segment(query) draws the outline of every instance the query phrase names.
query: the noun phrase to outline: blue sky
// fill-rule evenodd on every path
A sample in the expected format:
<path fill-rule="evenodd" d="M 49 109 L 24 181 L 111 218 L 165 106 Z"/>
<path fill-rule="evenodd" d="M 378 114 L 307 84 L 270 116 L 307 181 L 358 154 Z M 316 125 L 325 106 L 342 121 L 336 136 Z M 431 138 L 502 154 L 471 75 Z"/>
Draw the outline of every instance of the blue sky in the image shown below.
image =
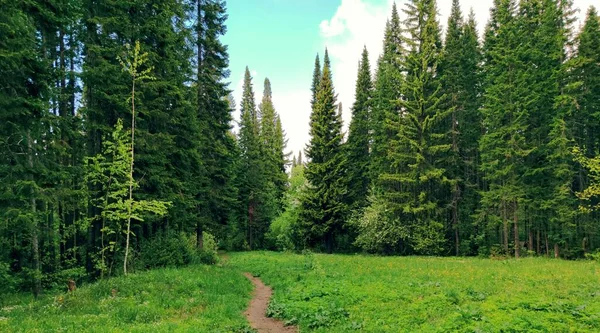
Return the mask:
<path fill-rule="evenodd" d="M 386 20 L 390 16 L 393 0 L 227 0 L 227 9 L 229 17 L 226 24 L 228 29 L 223 41 L 229 48 L 230 72 L 230 87 L 234 92 L 235 101 L 239 106 L 244 69 L 248 66 L 252 74 L 256 100 L 258 105 L 262 96 L 264 77 L 271 79 L 275 107 L 280 116 L 289 141 L 288 150 L 298 152 L 309 141 L 310 89 L 314 60 L 317 51 L 322 57 L 324 49 L 328 48 L 331 60 L 335 88 L 343 105 L 345 126 L 350 122 L 350 109 L 353 102 L 355 82 L 358 62 L 363 45 L 369 50 L 372 70 L 382 47 L 383 32 Z M 493 0 L 461 0 L 464 16 L 472 7 L 476 15 L 480 32 L 486 23 Z M 452 0 L 438 0 L 439 22 L 445 27 Z M 588 7 L 599 0 L 574 0 L 575 6 L 581 9 L 579 17 L 584 17 Z M 395 0 L 399 9 L 403 8 L 405 0 Z M 239 109 L 233 116 L 238 119 Z"/>

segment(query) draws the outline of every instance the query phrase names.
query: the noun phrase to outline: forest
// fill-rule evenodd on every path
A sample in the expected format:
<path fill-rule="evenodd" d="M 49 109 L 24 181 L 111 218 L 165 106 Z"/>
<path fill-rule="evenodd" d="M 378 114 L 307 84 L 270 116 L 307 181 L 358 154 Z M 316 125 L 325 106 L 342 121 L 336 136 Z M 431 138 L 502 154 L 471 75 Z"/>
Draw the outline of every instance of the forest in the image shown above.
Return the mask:
<path fill-rule="evenodd" d="M 326 49 L 314 59 L 311 87 L 310 140 L 302 152 L 289 152 L 280 114 L 287 106 L 274 104 L 271 81 L 255 83 L 247 66 L 241 101 L 234 101 L 229 80 L 228 49 L 221 39 L 227 31 L 227 9 L 225 0 L 37 0 L 0 2 L 0 293 L 31 292 L 36 296 L 46 289 L 63 288 L 65 281 L 91 281 L 159 267 L 217 262 L 217 249 L 228 251 L 268 250 L 401 255 L 508 257 L 543 256 L 566 259 L 599 258 L 600 233 L 600 18 L 595 8 L 576 9 L 571 0 L 494 0 L 484 31 L 478 31 L 476 14 L 461 12 L 459 0 L 453 0 L 451 14 L 443 30 L 438 17 L 439 6 L 450 2 L 430 0 L 411 0 L 393 9 L 385 27 L 382 53 L 375 64 L 369 64 L 369 51 L 364 47 L 357 70 L 352 118 L 345 127 L 333 80 L 332 64 Z M 588 11 L 584 22 L 576 25 L 576 10 Z M 257 83 L 264 87 L 262 97 L 254 96 Z M 242 117 L 236 122 L 232 114 L 238 109 Z"/>

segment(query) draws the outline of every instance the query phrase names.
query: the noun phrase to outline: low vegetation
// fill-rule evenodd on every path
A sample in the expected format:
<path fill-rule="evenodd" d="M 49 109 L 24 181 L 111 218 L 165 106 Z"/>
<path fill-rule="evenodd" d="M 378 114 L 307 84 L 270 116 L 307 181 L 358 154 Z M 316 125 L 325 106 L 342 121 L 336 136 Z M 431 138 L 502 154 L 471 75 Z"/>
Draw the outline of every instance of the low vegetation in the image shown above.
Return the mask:
<path fill-rule="evenodd" d="M 521 332 L 597 332 L 600 328 L 600 304 L 599 300 L 600 265 L 592 261 L 568 261 L 539 258 L 525 258 L 518 260 L 494 260 L 474 258 L 406 257 L 386 257 L 347 255 L 326 255 L 306 253 L 302 255 L 261 252 L 231 254 L 230 265 L 241 271 L 249 271 L 274 288 L 274 297 L 270 305 L 269 314 L 282 319 L 289 324 L 298 324 L 302 331 L 329 332 L 365 331 L 370 332 Z"/>
<path fill-rule="evenodd" d="M 94 284 L 82 287 L 71 293 L 43 296 L 37 301 L 33 301 L 32 296 L 14 295 L 0 300 L 0 332 L 56 332 L 60 331 L 77 332 L 209 332 L 245 332 L 249 331 L 243 312 L 249 301 L 252 287 L 249 281 L 236 270 L 221 266 L 194 265 L 186 268 L 169 268 L 153 270 L 148 272 L 129 274 L 128 276 L 102 280 Z"/>

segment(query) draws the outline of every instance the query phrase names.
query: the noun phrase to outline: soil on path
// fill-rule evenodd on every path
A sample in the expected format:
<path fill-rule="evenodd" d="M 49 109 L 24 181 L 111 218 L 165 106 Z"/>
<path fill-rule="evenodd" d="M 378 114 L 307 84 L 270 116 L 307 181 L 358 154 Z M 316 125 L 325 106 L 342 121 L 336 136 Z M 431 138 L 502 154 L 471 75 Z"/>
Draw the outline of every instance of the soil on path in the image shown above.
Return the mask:
<path fill-rule="evenodd" d="M 259 278 L 254 277 L 248 273 L 243 273 L 253 284 L 255 288 L 253 293 L 253 297 L 246 312 L 244 313 L 250 323 L 251 327 L 255 329 L 260 333 L 294 333 L 298 332 L 297 328 L 293 326 L 284 326 L 283 322 L 272 318 L 266 317 L 266 312 L 272 293 L 272 289 L 264 284 Z"/>

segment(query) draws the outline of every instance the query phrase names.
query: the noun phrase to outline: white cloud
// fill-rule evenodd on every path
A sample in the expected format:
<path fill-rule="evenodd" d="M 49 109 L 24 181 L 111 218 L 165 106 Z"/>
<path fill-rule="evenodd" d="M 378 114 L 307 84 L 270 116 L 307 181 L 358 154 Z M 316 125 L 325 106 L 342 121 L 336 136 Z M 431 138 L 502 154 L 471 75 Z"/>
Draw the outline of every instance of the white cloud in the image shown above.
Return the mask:
<path fill-rule="evenodd" d="M 367 46 L 372 70 L 375 70 L 376 60 L 381 52 L 385 23 L 391 15 L 393 0 L 389 0 L 376 4 L 368 0 L 341 0 L 341 4 L 330 19 L 322 21 L 319 26 L 321 39 L 323 46 L 328 48 L 333 68 L 334 85 L 339 96 L 339 101 L 342 102 L 345 125 L 347 127 L 351 117 L 350 109 L 354 100 L 354 92 L 358 63 L 363 46 Z M 494 0 L 461 0 L 461 6 L 465 19 L 472 7 L 478 24 L 479 34 L 481 35 L 489 17 L 489 12 Z M 438 0 L 439 21 L 442 27 L 446 26 L 451 7 L 452 0 Z M 580 21 L 584 18 L 588 7 L 598 0 L 574 0 L 575 7 L 580 8 L 578 15 Z M 405 19 L 402 10 L 405 4 L 405 0 L 396 1 L 401 20 Z M 303 138 L 307 142 L 309 137 L 307 132 Z"/>
<path fill-rule="evenodd" d="M 350 109 L 354 100 L 354 92 L 358 63 L 363 47 L 366 46 L 369 52 L 372 71 L 375 70 L 376 60 L 381 52 L 383 36 L 386 20 L 390 17 L 393 0 L 382 0 L 378 3 L 368 0 L 341 0 L 341 3 L 331 18 L 322 21 L 315 29 L 323 48 L 327 47 L 332 62 L 334 83 L 339 100 L 343 105 L 343 113 L 346 129 L 350 120 Z M 275 108 L 281 116 L 282 123 L 288 139 L 288 150 L 296 154 L 299 150 L 303 150 L 309 139 L 310 93 L 308 84 L 304 89 L 281 91 L 277 89 L 281 82 L 273 82 L 273 97 Z M 469 14 L 470 8 L 474 10 L 478 24 L 480 36 L 489 17 L 489 10 L 494 0 L 461 0 L 461 6 L 465 17 Z M 450 12 L 451 0 L 438 0 L 439 22 L 444 27 Z M 239 121 L 239 106 L 242 94 L 243 74 L 235 80 L 234 95 L 237 106 L 234 118 Z M 574 0 L 575 6 L 581 9 L 578 15 L 580 21 L 584 18 L 588 7 L 598 0 Z M 258 103 L 262 94 L 262 84 L 264 77 L 258 77 L 257 71 L 251 71 L 253 78 L 255 94 Z M 403 9 L 405 0 L 396 0 L 401 19 L 404 19 Z M 311 62 L 313 58 L 305 60 Z"/>

